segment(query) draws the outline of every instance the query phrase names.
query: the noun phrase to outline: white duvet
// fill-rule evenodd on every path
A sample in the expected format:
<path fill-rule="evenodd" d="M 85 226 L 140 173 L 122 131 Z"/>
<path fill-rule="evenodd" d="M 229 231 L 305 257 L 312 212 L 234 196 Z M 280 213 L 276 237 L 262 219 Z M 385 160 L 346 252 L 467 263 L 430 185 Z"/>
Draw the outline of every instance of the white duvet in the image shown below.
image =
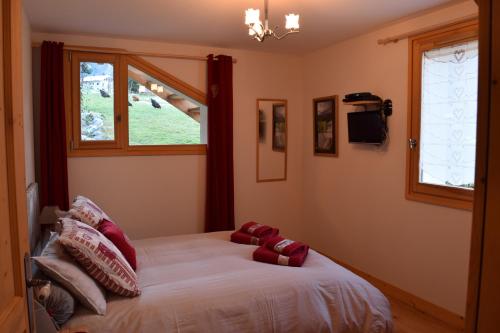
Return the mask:
<path fill-rule="evenodd" d="M 392 332 L 392 318 L 389 302 L 378 290 L 361 278 L 314 251 L 310 251 L 303 267 L 298 268 L 273 265 L 252 261 L 252 253 L 257 246 L 236 244 L 229 241 L 229 232 L 211 233 L 146 239 L 133 242 L 137 249 L 138 274 L 142 295 L 132 298 L 109 296 L 106 316 L 95 315 L 81 307 L 65 327 L 85 327 L 92 332 L 245 332 Z"/>

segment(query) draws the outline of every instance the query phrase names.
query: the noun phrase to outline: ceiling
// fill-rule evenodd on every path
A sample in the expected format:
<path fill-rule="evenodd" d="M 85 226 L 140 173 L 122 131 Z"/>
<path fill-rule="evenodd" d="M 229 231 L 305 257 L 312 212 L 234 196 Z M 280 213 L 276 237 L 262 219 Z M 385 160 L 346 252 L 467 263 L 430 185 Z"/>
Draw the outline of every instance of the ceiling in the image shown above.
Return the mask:
<path fill-rule="evenodd" d="M 284 15 L 291 12 L 300 14 L 301 32 L 280 41 L 268 39 L 262 44 L 250 39 L 244 24 L 244 10 L 248 8 L 260 8 L 263 17 L 263 0 L 88 0 L 24 0 L 25 6 L 33 31 L 42 32 L 90 34 L 206 45 L 218 47 L 238 48 L 287 53 L 302 54 L 327 46 L 335 42 L 355 36 L 381 25 L 408 15 L 457 0 L 269 0 L 270 26 L 284 26 Z"/>

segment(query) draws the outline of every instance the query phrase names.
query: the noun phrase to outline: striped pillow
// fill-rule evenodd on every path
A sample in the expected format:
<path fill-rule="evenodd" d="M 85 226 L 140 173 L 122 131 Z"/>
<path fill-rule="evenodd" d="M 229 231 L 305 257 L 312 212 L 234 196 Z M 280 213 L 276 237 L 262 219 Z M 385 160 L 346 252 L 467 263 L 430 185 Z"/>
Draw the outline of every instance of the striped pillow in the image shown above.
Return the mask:
<path fill-rule="evenodd" d="M 64 246 L 69 254 L 74 257 L 90 275 L 106 289 L 119 295 L 132 297 L 140 294 L 137 277 L 135 273 L 121 253 L 114 244 L 98 231 L 91 227 L 83 223 L 67 218 L 60 219 L 62 226 L 62 230 L 59 239 L 60 243 Z"/>
<path fill-rule="evenodd" d="M 96 229 L 100 222 L 104 219 L 111 221 L 110 217 L 96 204 L 92 201 L 86 197 L 82 196 L 76 196 L 68 213 L 75 219 L 89 225 Z"/>

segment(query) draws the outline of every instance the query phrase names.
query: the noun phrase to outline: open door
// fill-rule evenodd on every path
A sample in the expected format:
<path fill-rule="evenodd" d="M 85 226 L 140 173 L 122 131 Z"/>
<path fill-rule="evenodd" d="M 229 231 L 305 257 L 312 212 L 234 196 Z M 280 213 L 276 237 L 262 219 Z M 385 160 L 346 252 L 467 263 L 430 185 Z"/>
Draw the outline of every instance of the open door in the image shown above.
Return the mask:
<path fill-rule="evenodd" d="M 16 333 L 29 331 L 24 271 L 24 256 L 28 251 L 27 226 L 25 190 L 23 122 L 22 105 L 21 48 L 21 0 L 2 0 L 0 20 L 0 42 L 2 49 L 0 56 L 0 332 Z"/>
<path fill-rule="evenodd" d="M 479 0 L 480 10 L 480 50 L 478 122 L 478 132 L 476 166 L 476 183 L 480 185 L 475 190 L 475 196 L 472 231 L 472 240 L 469 273 L 469 284 L 466 320 L 466 333 L 482 333 L 499 332 L 500 328 L 500 200 L 500 68 L 500 2 L 496 0 Z"/>

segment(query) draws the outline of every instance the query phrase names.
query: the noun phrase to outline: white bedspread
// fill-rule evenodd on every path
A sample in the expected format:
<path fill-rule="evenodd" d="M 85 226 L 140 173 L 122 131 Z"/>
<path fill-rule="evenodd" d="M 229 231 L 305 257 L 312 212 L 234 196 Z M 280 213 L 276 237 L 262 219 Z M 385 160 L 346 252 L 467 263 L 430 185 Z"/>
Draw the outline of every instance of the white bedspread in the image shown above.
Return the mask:
<path fill-rule="evenodd" d="M 299 268 L 272 265 L 253 261 L 251 256 L 256 246 L 235 244 L 229 241 L 229 232 L 213 233 L 156 238 L 134 241 L 138 257 L 138 274 L 142 295 L 135 298 L 109 297 L 106 316 L 94 315 L 81 307 L 65 327 L 77 327 L 86 326 L 90 332 L 153 332 L 369 332 L 392 332 L 392 318 L 389 302 L 378 290 L 361 278 L 314 251 L 310 252 L 303 267 Z"/>

